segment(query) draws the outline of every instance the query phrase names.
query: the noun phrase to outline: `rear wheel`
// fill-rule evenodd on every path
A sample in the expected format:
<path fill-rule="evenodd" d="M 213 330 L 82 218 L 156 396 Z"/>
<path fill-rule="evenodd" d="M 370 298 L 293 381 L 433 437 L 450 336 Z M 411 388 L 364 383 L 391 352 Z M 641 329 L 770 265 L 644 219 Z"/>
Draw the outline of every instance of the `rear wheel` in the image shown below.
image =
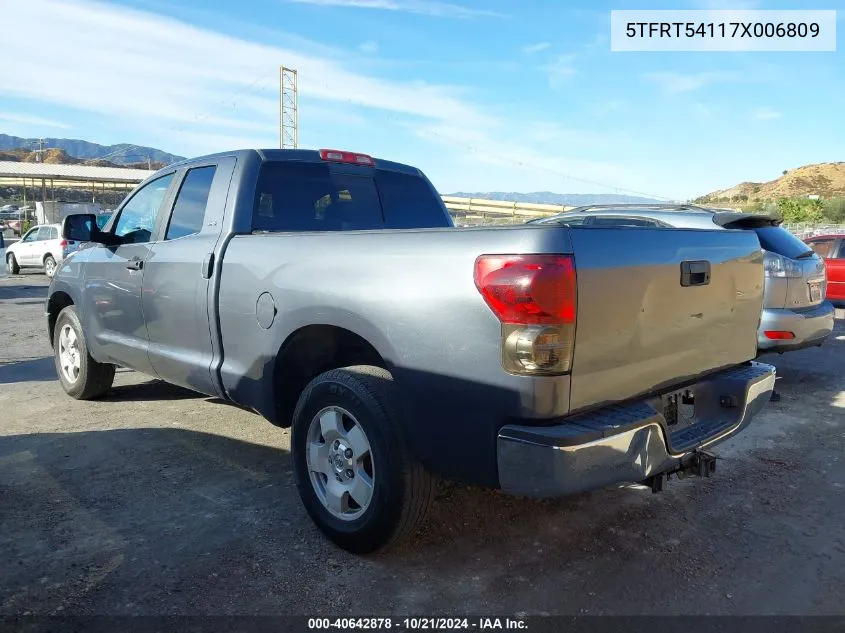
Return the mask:
<path fill-rule="evenodd" d="M 392 377 L 385 369 L 371 366 L 354 366 L 327 372 L 314 379 L 300 396 L 293 418 L 291 448 L 295 477 L 303 504 L 314 522 L 329 539 L 347 551 L 362 554 L 397 545 L 415 533 L 426 515 L 433 495 L 434 484 L 431 476 L 413 457 L 404 438 Z"/>
<path fill-rule="evenodd" d="M 62 386 L 66 393 L 77 400 L 93 399 L 104 394 L 111 388 L 115 373 L 115 365 L 96 362 L 88 352 L 82 327 L 74 307 L 70 306 L 63 309 L 57 318 L 54 333 L 54 356 L 56 369 Z"/>
<path fill-rule="evenodd" d="M 7 254 L 7 266 L 9 274 L 17 275 L 20 271 L 20 267 L 17 262 L 14 255 L 14 254 Z"/>
<path fill-rule="evenodd" d="M 52 278 L 55 274 L 57 268 L 57 264 L 55 260 L 52 255 L 47 255 L 44 260 L 44 272 L 48 278 Z"/>

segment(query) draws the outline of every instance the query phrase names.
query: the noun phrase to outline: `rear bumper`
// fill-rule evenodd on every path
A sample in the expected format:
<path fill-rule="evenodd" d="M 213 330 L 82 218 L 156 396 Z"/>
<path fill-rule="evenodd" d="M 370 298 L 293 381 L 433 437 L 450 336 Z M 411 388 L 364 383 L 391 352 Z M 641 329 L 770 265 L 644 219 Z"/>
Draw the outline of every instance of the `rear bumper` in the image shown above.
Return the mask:
<path fill-rule="evenodd" d="M 790 351 L 822 344 L 833 331 L 835 309 L 831 302 L 825 300 L 817 306 L 804 310 L 772 309 L 763 309 L 761 323 L 758 332 L 758 347 L 761 351 L 772 352 Z M 795 338 L 787 340 L 773 340 L 766 337 L 765 332 L 771 330 L 792 332 Z"/>
<path fill-rule="evenodd" d="M 693 461 L 697 450 L 712 446 L 740 432 L 769 400 L 775 383 L 775 367 L 755 362 L 711 375 L 695 386 L 696 396 L 694 423 L 680 430 L 670 431 L 661 412 L 660 399 L 654 398 L 630 404 L 616 405 L 573 417 L 558 425 L 542 427 L 535 426 L 507 425 L 500 429 L 497 445 L 499 483 L 502 490 L 511 494 L 535 497 L 558 497 L 621 483 L 639 483 L 655 475 L 675 471 Z M 721 405 L 730 402 L 729 408 Z"/>

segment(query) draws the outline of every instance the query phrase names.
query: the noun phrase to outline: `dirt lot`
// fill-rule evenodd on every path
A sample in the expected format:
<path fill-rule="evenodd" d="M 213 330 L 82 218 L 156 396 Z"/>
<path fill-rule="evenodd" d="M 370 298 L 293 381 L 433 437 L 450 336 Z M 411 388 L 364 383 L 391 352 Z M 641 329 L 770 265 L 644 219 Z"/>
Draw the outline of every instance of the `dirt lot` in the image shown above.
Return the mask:
<path fill-rule="evenodd" d="M 0 603 L 0 614 L 396 614 L 755 614 L 842 614 L 845 577 L 845 320 L 825 347 L 768 359 L 778 366 L 781 402 L 772 403 L 745 433 L 715 450 L 723 458 L 714 479 L 673 481 L 660 496 L 640 489 L 606 490 L 555 502 L 529 501 L 454 485 L 442 485 L 431 518 L 411 549 L 388 556 L 356 558 L 328 544 L 313 527 L 299 503 L 289 468 L 289 435 L 254 414 L 121 370 L 112 395 L 98 402 L 76 402 L 64 395 L 56 379 L 41 317 L 47 280 L 39 273 L 0 280 Z"/>

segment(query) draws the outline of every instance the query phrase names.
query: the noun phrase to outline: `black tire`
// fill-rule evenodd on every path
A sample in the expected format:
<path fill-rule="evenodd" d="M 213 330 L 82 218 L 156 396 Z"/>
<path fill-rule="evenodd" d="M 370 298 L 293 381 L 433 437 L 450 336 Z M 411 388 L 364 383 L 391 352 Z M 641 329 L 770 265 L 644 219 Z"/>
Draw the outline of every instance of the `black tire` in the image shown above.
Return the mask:
<path fill-rule="evenodd" d="M 310 382 L 299 398 L 292 420 L 291 448 L 294 474 L 301 498 L 306 510 L 319 529 L 336 545 L 354 554 L 364 554 L 397 546 L 416 533 L 427 513 L 434 493 L 434 479 L 411 454 L 403 432 L 402 422 L 391 374 L 384 369 L 372 366 L 352 366 L 323 373 Z M 316 414 L 328 406 L 340 407 L 352 414 L 369 441 L 375 472 L 372 497 L 364 513 L 354 520 L 344 520 L 333 515 L 321 502 L 312 483 L 306 459 L 309 427 Z"/>
<path fill-rule="evenodd" d="M 11 253 L 7 255 L 7 265 L 9 274 L 16 275 L 20 273 L 20 267 L 17 262 L 14 254 Z"/>
<path fill-rule="evenodd" d="M 47 277 L 51 278 L 55 275 L 57 268 L 57 264 L 53 256 L 48 254 L 43 261 L 44 272 Z"/>
<path fill-rule="evenodd" d="M 112 385 L 115 373 L 115 368 L 113 364 L 100 363 L 94 360 L 89 354 L 82 326 L 74 306 L 68 306 L 61 311 L 57 318 L 54 330 L 54 360 L 58 377 L 65 392 L 74 399 L 85 400 L 94 399 L 108 392 Z M 72 328 L 76 336 L 79 361 L 79 372 L 74 381 L 69 380 L 62 368 L 60 358 L 60 335 L 65 326 Z"/>

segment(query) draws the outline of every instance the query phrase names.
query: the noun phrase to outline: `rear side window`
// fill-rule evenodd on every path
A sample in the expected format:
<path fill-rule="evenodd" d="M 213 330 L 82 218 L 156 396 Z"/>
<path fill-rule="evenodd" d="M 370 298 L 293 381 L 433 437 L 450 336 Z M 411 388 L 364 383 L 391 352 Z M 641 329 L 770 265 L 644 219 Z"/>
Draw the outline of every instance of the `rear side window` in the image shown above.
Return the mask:
<path fill-rule="evenodd" d="M 55 227 L 50 227 L 50 231 L 49 235 L 50 235 L 49 239 L 58 239 L 59 237 L 58 229 Z"/>
<path fill-rule="evenodd" d="M 165 241 L 199 233 L 203 225 L 204 217 L 212 183 L 216 169 L 213 165 L 189 170 L 181 186 L 175 202 L 165 237 Z"/>
<path fill-rule="evenodd" d="M 767 251 L 775 253 L 791 259 L 794 259 L 801 255 L 805 254 L 812 249 L 791 233 L 785 229 L 780 227 L 769 226 L 754 229 L 757 235 L 762 248 Z"/>
<path fill-rule="evenodd" d="M 821 258 L 829 258 L 833 257 L 835 249 L 836 249 L 837 241 L 832 239 L 820 240 L 807 243 Z"/>
<path fill-rule="evenodd" d="M 254 207 L 252 228 L 256 231 L 337 231 L 381 228 L 383 224 L 382 210 L 373 177 L 332 172 L 328 164 L 285 161 L 264 163 L 261 168 Z"/>
<path fill-rule="evenodd" d="M 39 227 L 37 234 L 34 238 L 38 241 L 48 240 L 51 239 L 51 232 L 50 227 L 44 226 Z"/>
<path fill-rule="evenodd" d="M 427 180 L 421 177 L 398 172 L 377 170 L 375 178 L 384 216 L 386 228 L 437 228 L 451 225 L 451 220 L 440 197 Z"/>

